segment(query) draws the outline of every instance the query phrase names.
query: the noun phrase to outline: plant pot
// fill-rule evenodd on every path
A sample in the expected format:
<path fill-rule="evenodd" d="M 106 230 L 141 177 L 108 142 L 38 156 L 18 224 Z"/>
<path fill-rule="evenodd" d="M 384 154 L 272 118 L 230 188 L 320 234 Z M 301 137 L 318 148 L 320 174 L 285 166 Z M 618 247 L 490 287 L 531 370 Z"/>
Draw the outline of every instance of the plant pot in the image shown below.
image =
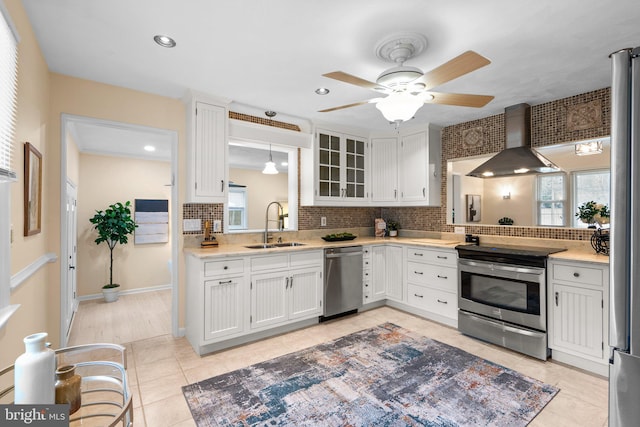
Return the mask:
<path fill-rule="evenodd" d="M 104 288 L 102 288 L 103 297 L 107 303 L 117 301 L 119 297 L 119 286 L 116 287 Z"/>
<path fill-rule="evenodd" d="M 389 230 L 389 236 L 392 237 L 396 237 L 398 235 L 398 231 L 396 230 Z"/>

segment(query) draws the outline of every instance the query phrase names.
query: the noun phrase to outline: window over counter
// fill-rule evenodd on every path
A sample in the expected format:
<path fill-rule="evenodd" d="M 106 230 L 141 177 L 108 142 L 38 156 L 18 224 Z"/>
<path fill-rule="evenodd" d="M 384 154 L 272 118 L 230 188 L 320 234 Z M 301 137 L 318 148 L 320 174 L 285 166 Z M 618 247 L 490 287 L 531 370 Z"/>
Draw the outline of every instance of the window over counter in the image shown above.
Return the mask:
<path fill-rule="evenodd" d="M 537 198 L 536 202 L 537 206 L 538 225 L 543 226 L 563 226 L 567 225 L 566 217 L 566 201 L 567 197 L 565 173 L 556 173 L 558 174 L 537 175 Z"/>

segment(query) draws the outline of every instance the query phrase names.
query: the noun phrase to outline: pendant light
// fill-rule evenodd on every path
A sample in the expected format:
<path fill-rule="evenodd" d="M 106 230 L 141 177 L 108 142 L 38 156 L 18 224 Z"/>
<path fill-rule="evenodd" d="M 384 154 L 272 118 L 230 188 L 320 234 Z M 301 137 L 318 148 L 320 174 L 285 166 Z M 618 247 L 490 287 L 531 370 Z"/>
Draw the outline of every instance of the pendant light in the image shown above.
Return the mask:
<path fill-rule="evenodd" d="M 272 159 L 271 144 L 269 146 L 269 161 L 265 163 L 265 166 L 262 172 L 264 174 L 270 174 L 268 175 L 278 174 L 278 169 L 277 171 L 276 166 Z"/>

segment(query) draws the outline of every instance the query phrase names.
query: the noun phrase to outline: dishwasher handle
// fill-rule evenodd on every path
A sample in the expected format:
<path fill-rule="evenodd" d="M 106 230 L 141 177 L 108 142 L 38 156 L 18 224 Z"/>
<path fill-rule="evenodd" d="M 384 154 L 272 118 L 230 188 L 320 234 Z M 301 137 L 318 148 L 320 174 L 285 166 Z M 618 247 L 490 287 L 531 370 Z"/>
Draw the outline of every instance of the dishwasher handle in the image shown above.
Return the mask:
<path fill-rule="evenodd" d="M 332 254 L 325 254 L 325 258 L 329 259 L 346 257 L 349 256 L 362 256 L 363 252 L 361 251 L 359 252 L 340 253 Z"/>

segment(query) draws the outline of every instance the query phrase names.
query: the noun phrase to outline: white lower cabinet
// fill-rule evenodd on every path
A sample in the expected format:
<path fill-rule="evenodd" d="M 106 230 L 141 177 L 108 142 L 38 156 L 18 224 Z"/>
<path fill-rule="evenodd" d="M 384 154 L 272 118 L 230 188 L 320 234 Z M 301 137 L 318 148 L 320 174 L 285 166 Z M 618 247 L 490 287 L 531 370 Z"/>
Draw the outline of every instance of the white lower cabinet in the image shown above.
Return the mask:
<path fill-rule="evenodd" d="M 298 254 L 284 255 L 288 261 L 285 270 L 270 266 L 282 265 L 283 255 L 267 256 L 252 259 L 252 270 L 250 290 L 251 296 L 251 308 L 250 323 L 252 331 L 319 316 L 322 314 L 322 281 L 323 259 L 322 250 L 314 253 L 308 252 L 307 257 L 303 258 Z M 279 271 L 258 272 L 274 268 Z M 305 264 L 309 266 L 304 268 L 300 267 Z"/>
<path fill-rule="evenodd" d="M 203 354 L 206 345 L 238 337 L 247 333 L 249 329 L 249 315 L 248 310 L 249 290 L 248 283 L 245 277 L 245 259 L 240 257 L 211 260 L 189 256 L 185 258 L 187 283 L 186 294 L 186 337 L 199 354 Z"/>
<path fill-rule="evenodd" d="M 243 290 L 246 283 L 243 276 L 237 277 L 221 277 L 211 280 L 205 280 L 204 285 L 204 340 L 211 340 L 232 335 L 237 335 L 245 331 L 244 306 L 244 300 L 245 296 Z"/>
<path fill-rule="evenodd" d="M 457 255 L 455 250 L 429 249 L 409 246 L 407 249 L 405 267 L 407 286 L 407 304 L 411 307 L 421 310 L 425 316 L 444 323 L 455 326 L 457 325 Z"/>
<path fill-rule="evenodd" d="M 293 252 L 267 256 L 253 256 L 210 259 L 187 256 L 185 260 L 187 282 L 186 297 L 186 337 L 199 355 L 269 335 L 269 328 L 277 328 L 291 324 L 292 329 L 296 322 L 311 319 L 322 314 L 322 288 L 323 254 L 321 250 Z M 282 332 L 277 329 L 272 333 Z M 258 331 L 260 336 L 254 335 Z"/>
<path fill-rule="evenodd" d="M 604 375 L 608 374 L 608 286 L 609 270 L 607 265 L 550 259 L 548 270 L 549 295 L 548 300 L 548 338 L 549 346 L 552 350 L 552 358 L 585 369 Z"/>
<path fill-rule="evenodd" d="M 370 255 L 370 268 L 364 267 L 363 273 L 364 291 L 364 302 L 367 303 L 388 299 L 400 301 L 404 301 L 405 292 L 403 287 L 402 264 L 403 255 L 401 246 L 385 244 L 386 245 L 374 245 L 369 247 Z M 363 263 L 367 262 L 366 254 L 363 258 Z M 370 280 L 368 274 L 370 270 Z"/>
<path fill-rule="evenodd" d="M 386 298 L 398 301 L 405 301 L 405 293 L 403 283 L 403 276 L 402 272 L 403 260 L 403 251 L 401 246 L 388 245 L 386 246 L 385 267 Z"/>

